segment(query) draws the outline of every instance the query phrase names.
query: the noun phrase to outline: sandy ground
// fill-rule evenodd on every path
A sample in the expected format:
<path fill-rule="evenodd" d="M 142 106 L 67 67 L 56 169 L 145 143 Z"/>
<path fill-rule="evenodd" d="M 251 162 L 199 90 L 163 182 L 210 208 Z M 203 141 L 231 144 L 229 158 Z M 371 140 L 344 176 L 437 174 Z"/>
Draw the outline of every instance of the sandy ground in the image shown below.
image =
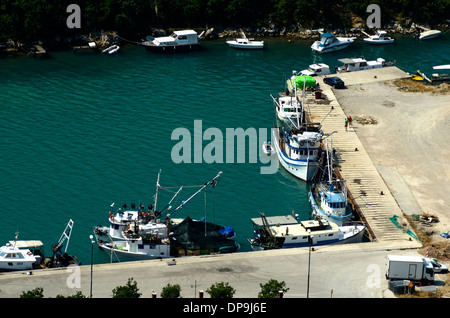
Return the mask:
<path fill-rule="evenodd" d="M 357 85 L 348 85 L 346 89 L 334 90 L 336 97 L 347 116 L 351 115 L 353 119 L 353 127 L 371 158 L 375 166 L 392 192 L 404 214 L 408 215 L 424 213 L 438 217 L 440 221 L 434 227 L 433 240 L 444 240 L 439 234 L 450 230 L 450 136 L 450 95 L 434 95 L 430 93 L 415 93 L 401 91 L 390 81 Z M 362 124 L 355 120 L 359 117 L 364 118 L 370 117 L 376 120 L 377 124 Z"/>

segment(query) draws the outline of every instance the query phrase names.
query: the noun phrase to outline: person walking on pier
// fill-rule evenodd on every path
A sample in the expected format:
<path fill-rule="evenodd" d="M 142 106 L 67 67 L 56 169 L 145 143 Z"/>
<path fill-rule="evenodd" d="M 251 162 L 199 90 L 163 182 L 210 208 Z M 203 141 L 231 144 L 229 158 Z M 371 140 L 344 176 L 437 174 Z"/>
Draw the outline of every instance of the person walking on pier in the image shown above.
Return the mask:
<path fill-rule="evenodd" d="M 347 118 L 345 121 L 345 129 L 347 132 L 348 123 L 349 125 L 349 121 Z"/>
<path fill-rule="evenodd" d="M 348 126 L 350 129 L 350 127 L 352 123 L 352 117 L 350 116 L 348 116 L 347 120 L 348 118 Z"/>

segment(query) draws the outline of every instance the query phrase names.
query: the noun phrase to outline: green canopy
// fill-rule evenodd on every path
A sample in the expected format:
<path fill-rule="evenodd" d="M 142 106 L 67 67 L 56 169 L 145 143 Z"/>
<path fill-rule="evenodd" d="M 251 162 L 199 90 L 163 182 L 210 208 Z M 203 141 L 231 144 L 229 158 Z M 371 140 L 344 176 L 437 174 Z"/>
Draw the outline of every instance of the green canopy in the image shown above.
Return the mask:
<path fill-rule="evenodd" d="M 300 75 L 302 76 L 296 76 L 295 78 L 296 88 L 302 90 L 305 83 L 305 87 L 316 87 L 316 81 L 312 76 Z"/>

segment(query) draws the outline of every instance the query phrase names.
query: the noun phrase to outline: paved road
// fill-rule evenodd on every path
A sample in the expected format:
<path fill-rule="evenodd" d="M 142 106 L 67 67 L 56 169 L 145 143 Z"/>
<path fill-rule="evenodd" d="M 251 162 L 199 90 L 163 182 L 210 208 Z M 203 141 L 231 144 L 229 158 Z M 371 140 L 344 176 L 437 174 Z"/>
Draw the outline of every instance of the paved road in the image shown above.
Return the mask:
<path fill-rule="evenodd" d="M 168 260 L 158 260 L 98 265 L 93 265 L 93 298 L 110 298 L 115 287 L 125 285 L 129 277 L 134 278 L 143 297 L 151 297 L 153 291 L 159 294 L 168 283 L 180 285 L 182 298 L 194 298 L 200 290 L 206 291 L 213 283 L 224 281 L 236 289 L 235 298 L 256 298 L 261 285 L 272 279 L 285 282 L 289 289 L 284 298 L 306 298 L 308 270 L 308 248 L 278 250 L 209 256 L 177 258 L 175 265 L 168 265 Z M 416 254 L 416 249 L 408 249 L 416 245 L 406 241 L 395 245 L 384 243 L 365 243 L 317 247 L 311 254 L 310 288 L 308 297 L 370 298 L 393 297 L 384 276 L 385 261 L 388 254 Z M 15 273 L 1 273 L 0 278 L 0 297 L 18 297 L 23 292 L 39 287 L 43 288 L 45 297 L 54 297 L 58 295 L 68 296 L 80 291 L 87 297 L 90 292 L 90 265 L 83 265 L 70 272 L 66 269 L 35 270 L 31 276 L 25 272 Z M 407 250 L 394 250 L 405 247 Z M 205 298 L 210 296 L 205 291 Z"/>

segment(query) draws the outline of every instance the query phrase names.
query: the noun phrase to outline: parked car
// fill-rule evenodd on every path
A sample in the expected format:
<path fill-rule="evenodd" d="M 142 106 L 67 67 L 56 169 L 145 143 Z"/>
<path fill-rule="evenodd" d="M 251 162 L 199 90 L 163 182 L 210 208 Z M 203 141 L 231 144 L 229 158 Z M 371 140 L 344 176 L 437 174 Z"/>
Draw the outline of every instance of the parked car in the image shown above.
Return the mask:
<path fill-rule="evenodd" d="M 345 87 L 345 83 L 338 77 L 327 77 L 323 79 L 324 83 L 334 87 L 335 88 L 343 88 Z"/>

